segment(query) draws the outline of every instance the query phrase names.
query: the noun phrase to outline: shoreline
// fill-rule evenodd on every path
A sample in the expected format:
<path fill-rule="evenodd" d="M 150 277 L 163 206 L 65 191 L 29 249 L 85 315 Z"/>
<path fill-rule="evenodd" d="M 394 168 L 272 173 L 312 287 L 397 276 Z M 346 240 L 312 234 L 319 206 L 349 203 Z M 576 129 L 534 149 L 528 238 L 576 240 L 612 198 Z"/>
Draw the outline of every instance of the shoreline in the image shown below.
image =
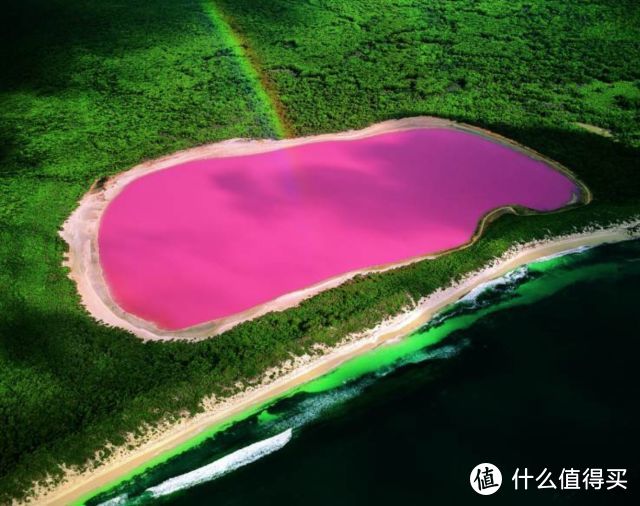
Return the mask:
<path fill-rule="evenodd" d="M 248 410 L 269 402 L 293 388 L 325 374 L 350 359 L 386 343 L 396 341 L 421 327 L 444 308 L 456 302 L 478 286 L 499 277 L 516 268 L 551 256 L 570 252 L 576 249 L 640 238 L 640 220 L 616 225 L 513 246 L 501 257 L 496 259 L 481 269 L 468 274 L 459 282 L 438 290 L 420 300 L 415 307 L 382 322 L 370 330 L 349 336 L 341 344 L 327 350 L 323 355 L 303 358 L 287 366 L 276 379 L 266 381 L 222 401 L 204 400 L 205 411 L 167 426 L 132 450 L 119 449 L 108 461 L 94 469 L 79 473 L 69 470 L 66 481 L 50 490 L 36 490 L 35 496 L 25 501 L 51 505 L 69 504 L 119 480 L 151 460 L 187 442 L 212 426 L 229 420 Z"/>
<path fill-rule="evenodd" d="M 79 205 L 65 222 L 60 234 L 69 247 L 63 265 L 69 268 L 69 276 L 76 284 L 82 304 L 92 317 L 102 324 L 123 329 L 144 340 L 198 340 L 212 337 L 224 332 L 241 323 L 274 311 L 281 311 L 295 306 L 304 300 L 321 292 L 338 286 L 358 275 L 385 271 L 429 259 L 468 247 L 477 241 L 487 224 L 504 213 L 523 214 L 544 214 L 511 205 L 492 209 L 480 219 L 473 234 L 468 241 L 454 248 L 417 256 L 388 264 L 371 266 L 337 275 L 315 284 L 281 296 L 243 311 L 184 329 L 169 331 L 123 310 L 112 297 L 102 272 L 97 241 L 101 217 L 107 206 L 128 184 L 145 175 L 193 160 L 218 157 L 230 157 L 269 152 L 311 143 L 356 140 L 387 133 L 418 129 L 447 128 L 477 135 L 515 150 L 542 162 L 570 179 L 579 191 L 578 197 L 555 212 L 562 212 L 590 202 L 592 198 L 591 191 L 569 169 L 537 152 L 502 136 L 480 128 L 448 120 L 426 116 L 420 116 L 376 123 L 364 129 L 281 140 L 253 140 L 233 139 L 189 149 L 155 160 L 145 162 L 106 180 L 97 182 L 81 199 Z"/>

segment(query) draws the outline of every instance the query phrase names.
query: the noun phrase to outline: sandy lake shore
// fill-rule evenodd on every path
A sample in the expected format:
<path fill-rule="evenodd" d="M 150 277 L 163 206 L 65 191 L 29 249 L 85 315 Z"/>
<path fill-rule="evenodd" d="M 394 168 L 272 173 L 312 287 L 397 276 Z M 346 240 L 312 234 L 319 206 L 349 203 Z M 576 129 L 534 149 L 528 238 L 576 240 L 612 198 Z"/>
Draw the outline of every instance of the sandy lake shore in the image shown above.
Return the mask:
<path fill-rule="evenodd" d="M 515 246 L 502 256 L 480 270 L 469 274 L 460 282 L 437 291 L 419 301 L 415 307 L 395 317 L 382 322 L 373 329 L 348 337 L 338 346 L 325 350 L 318 356 L 306 356 L 292 361 L 278 370 L 275 379 L 265 379 L 258 385 L 224 400 L 209 399 L 204 402 L 205 411 L 192 417 L 185 417 L 178 422 L 155 430 L 142 440 L 132 441 L 136 447 L 132 450 L 118 449 L 103 465 L 81 472 L 67 470 L 66 480 L 54 488 L 36 487 L 30 502 L 40 504 L 57 505 L 68 504 L 94 490 L 118 479 L 160 454 L 169 450 L 194 437 L 212 425 L 223 421 L 249 408 L 263 403 L 280 395 L 294 387 L 324 374 L 353 357 L 407 335 L 425 324 L 438 312 L 455 302 L 478 286 L 499 277 L 520 266 L 548 257 L 580 248 L 624 241 L 640 237 L 640 220 L 603 228 L 594 228 L 578 233 Z"/>
<path fill-rule="evenodd" d="M 70 247 L 64 263 L 70 270 L 69 276 L 76 283 L 83 305 L 94 318 L 107 325 L 122 328 L 145 340 L 169 340 L 176 339 L 197 340 L 211 337 L 226 331 L 238 324 L 273 311 L 279 311 L 289 308 L 322 291 L 338 286 L 356 275 L 383 271 L 427 259 L 449 252 L 445 251 L 411 258 L 391 264 L 373 266 L 341 274 L 308 287 L 282 296 L 244 311 L 181 330 L 169 331 L 123 310 L 112 297 L 101 268 L 98 244 L 98 234 L 101 217 L 109 203 L 131 182 L 148 174 L 190 161 L 208 158 L 238 156 L 267 152 L 310 143 L 361 139 L 386 133 L 414 129 L 445 128 L 462 131 L 478 135 L 523 153 L 529 157 L 541 161 L 564 174 L 574 182 L 579 192 L 575 201 L 570 202 L 564 209 L 590 202 L 592 193 L 567 168 L 520 144 L 488 131 L 476 127 L 434 117 L 414 117 L 382 122 L 361 130 L 280 140 L 253 140 L 233 139 L 182 151 L 160 159 L 146 162 L 104 181 L 97 182 L 81 200 L 78 207 L 66 221 L 60 233 Z M 518 213 L 522 211 L 511 207 L 496 208 L 484 216 L 470 240 L 456 249 L 469 246 L 480 236 L 486 224 L 503 213 Z"/>

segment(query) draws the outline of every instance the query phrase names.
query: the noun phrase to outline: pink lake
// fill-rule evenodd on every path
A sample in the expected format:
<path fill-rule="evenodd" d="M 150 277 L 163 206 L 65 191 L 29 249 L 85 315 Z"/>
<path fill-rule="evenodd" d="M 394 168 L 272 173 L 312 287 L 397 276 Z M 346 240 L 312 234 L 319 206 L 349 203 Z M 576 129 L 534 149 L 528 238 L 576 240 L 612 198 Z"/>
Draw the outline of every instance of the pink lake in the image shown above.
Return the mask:
<path fill-rule="evenodd" d="M 519 205 L 539 211 L 555 210 L 569 203 L 579 193 L 574 183 L 563 174 L 518 151 L 475 134 L 446 128 L 415 129 L 350 140 L 316 142 L 259 154 L 192 161 L 145 175 L 127 185 L 106 208 L 100 223 L 98 242 L 101 267 L 112 296 L 122 309 L 166 329 L 177 330 L 238 313 L 288 293 L 302 289 L 339 275 L 377 265 L 393 263 L 461 245 L 471 238 L 481 217 L 491 210 L 506 205 Z"/>

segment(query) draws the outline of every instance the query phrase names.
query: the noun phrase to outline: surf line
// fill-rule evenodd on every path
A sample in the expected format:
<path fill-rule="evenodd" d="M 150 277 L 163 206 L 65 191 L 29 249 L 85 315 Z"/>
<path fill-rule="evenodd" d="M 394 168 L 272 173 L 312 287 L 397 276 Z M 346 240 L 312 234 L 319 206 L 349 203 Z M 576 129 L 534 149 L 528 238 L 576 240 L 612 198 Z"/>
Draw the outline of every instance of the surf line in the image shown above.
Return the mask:
<path fill-rule="evenodd" d="M 219 7 L 215 5 L 215 0 L 203 0 L 202 5 L 205 13 L 219 34 L 225 45 L 230 49 L 233 56 L 238 65 L 240 71 L 248 82 L 256 98 L 255 102 L 256 112 L 269 122 L 269 129 L 276 138 L 280 139 L 294 136 L 291 128 L 286 118 L 284 108 L 267 76 L 259 70 L 257 59 L 244 39 L 240 34 L 233 30 L 230 18 L 223 13 Z"/>
<path fill-rule="evenodd" d="M 272 437 L 257 442 L 236 451 L 211 463 L 187 473 L 171 478 L 155 486 L 148 488 L 144 493 L 149 493 L 154 497 L 159 497 L 192 487 L 215 479 L 223 475 L 254 462 L 284 447 L 292 439 L 292 429 L 290 428 Z"/>

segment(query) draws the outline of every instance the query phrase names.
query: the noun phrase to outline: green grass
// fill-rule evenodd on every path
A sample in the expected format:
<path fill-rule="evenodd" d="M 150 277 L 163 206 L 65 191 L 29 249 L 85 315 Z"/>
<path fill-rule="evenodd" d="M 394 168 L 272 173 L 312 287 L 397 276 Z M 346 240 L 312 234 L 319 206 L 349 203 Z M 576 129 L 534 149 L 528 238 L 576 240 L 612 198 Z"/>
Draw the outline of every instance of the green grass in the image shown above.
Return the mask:
<path fill-rule="evenodd" d="M 439 286 L 503 252 L 513 242 L 629 217 L 640 212 L 640 133 L 638 87 L 640 76 L 640 17 L 636 2 L 612 1 L 348 1 L 320 2 L 223 0 L 207 5 L 195 0 L 138 0 L 129 2 L 10 0 L 3 10 L 0 91 L 0 502 L 23 494 L 33 480 L 55 471 L 57 463 L 82 464 L 108 441 L 122 443 L 124 433 L 186 409 L 194 411 L 203 395 L 230 393 L 236 381 L 251 378 L 292 354 L 307 351 L 314 342 L 335 343 L 345 334 L 372 325 Z M 293 309 L 248 322 L 212 340 L 199 343 L 142 343 L 121 331 L 97 325 L 80 306 L 76 291 L 61 265 L 65 247 L 56 232 L 95 179 L 117 173 L 147 159 L 206 142 L 233 137 L 276 137 L 286 132 L 277 111 L 283 104 L 289 129 L 302 134 L 358 127 L 388 118 L 427 113 L 466 121 L 503 133 L 570 167 L 594 191 L 595 201 L 587 207 L 554 215 L 500 218 L 477 245 L 446 257 L 386 273 L 364 277 L 323 293 Z M 596 136 L 574 126 L 577 121 L 611 129 L 614 139 Z"/>

